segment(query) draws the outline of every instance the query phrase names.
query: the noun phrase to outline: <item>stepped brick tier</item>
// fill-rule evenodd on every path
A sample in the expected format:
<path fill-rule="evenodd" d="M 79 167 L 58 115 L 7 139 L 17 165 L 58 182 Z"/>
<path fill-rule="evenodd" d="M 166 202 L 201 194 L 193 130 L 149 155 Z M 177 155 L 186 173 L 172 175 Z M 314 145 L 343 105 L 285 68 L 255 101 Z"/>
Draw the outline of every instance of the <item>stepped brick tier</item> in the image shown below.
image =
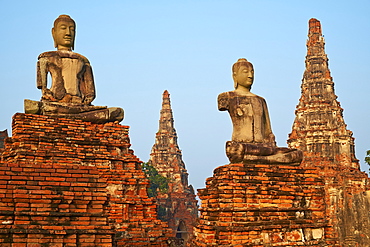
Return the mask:
<path fill-rule="evenodd" d="M 149 163 L 157 169 L 158 173 L 165 177 L 169 178 L 169 187 L 167 193 L 159 192 L 156 198 L 160 208 L 159 216 L 161 220 L 168 222 L 170 228 L 173 229 L 173 237 L 184 239 L 185 243 L 190 239 L 193 231 L 193 227 L 197 221 L 198 215 L 198 209 L 197 202 L 194 191 L 192 186 L 188 184 L 188 174 L 182 159 L 182 154 L 177 142 L 177 134 L 174 125 L 174 121 L 170 101 L 170 94 L 165 89 L 163 96 L 162 108 L 160 112 L 159 129 L 156 135 L 156 140 L 151 152 Z"/>
<path fill-rule="evenodd" d="M 148 180 L 141 169 L 141 162 L 130 149 L 128 127 L 114 123 L 96 124 L 79 120 L 39 115 L 16 113 L 13 118 L 13 136 L 5 139 L 5 147 L 1 157 L 0 168 L 0 243 L 2 247 L 27 246 L 167 246 L 167 241 L 171 231 L 164 222 L 157 219 L 156 204 L 147 195 Z"/>
<path fill-rule="evenodd" d="M 296 116 L 288 142 L 290 147 L 299 149 L 304 152 L 303 167 L 315 170 L 325 181 L 325 193 L 326 213 L 329 224 L 333 226 L 333 230 L 328 237 L 339 242 L 338 246 L 370 246 L 370 200 L 369 179 L 366 173 L 360 171 L 359 163 L 355 156 L 354 147 L 354 139 L 351 131 L 347 129 L 343 117 L 343 111 L 334 92 L 334 83 L 328 65 L 328 59 L 324 49 L 325 42 L 322 34 L 320 21 L 312 18 L 309 22 L 309 28 L 307 46 L 306 67 L 301 86 L 302 94 L 296 109 Z"/>
<path fill-rule="evenodd" d="M 279 246 L 323 246 L 324 241 L 328 226 L 325 218 L 324 183 L 312 169 L 305 169 L 299 166 L 299 163 L 283 164 L 275 164 L 250 163 L 246 164 L 229 164 L 215 168 L 213 177 L 208 178 L 206 182 L 206 188 L 197 191 L 202 203 L 201 208 L 200 222 L 195 229 L 195 246 Z"/>

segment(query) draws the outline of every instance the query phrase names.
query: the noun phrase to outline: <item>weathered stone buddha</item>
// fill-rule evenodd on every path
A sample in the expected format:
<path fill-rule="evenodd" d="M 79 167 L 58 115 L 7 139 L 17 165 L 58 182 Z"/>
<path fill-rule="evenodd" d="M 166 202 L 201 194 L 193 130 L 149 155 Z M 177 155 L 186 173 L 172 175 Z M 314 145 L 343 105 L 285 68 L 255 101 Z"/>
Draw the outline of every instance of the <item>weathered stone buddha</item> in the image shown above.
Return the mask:
<path fill-rule="evenodd" d="M 60 15 L 54 22 L 54 26 L 52 29 L 52 34 L 57 51 L 45 52 L 39 55 L 37 65 L 37 88 L 42 90 L 42 95 L 41 101 L 37 101 L 25 100 L 25 113 L 27 113 L 74 118 L 97 123 L 101 123 L 118 121 L 119 122 L 123 120 L 123 109 L 116 107 L 108 108 L 105 106 L 93 106 L 91 103 L 96 97 L 92 69 L 88 59 L 80 54 L 73 52 L 76 27 L 74 20 L 69 15 Z M 48 89 L 48 72 L 52 78 L 51 87 Z"/>
<path fill-rule="evenodd" d="M 245 59 L 241 58 L 232 66 L 232 74 L 234 82 L 234 86 L 235 90 L 219 94 L 218 99 L 218 109 L 221 111 L 228 111 L 231 118 L 233 127 L 232 140 L 226 143 L 226 153 L 231 163 L 265 162 L 270 163 L 283 163 L 300 162 L 302 159 L 302 152 L 294 149 L 280 148 L 276 146 L 275 137 L 272 131 L 269 116 L 267 105 L 263 98 L 250 92 L 254 79 L 254 72 L 253 65 Z"/>

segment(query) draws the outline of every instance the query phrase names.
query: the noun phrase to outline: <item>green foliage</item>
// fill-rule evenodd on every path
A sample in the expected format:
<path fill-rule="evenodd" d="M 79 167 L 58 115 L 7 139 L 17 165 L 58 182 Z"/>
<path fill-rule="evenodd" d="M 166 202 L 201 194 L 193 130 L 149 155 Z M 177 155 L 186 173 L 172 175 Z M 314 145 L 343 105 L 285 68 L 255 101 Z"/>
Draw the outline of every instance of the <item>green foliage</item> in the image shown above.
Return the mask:
<path fill-rule="evenodd" d="M 370 150 L 367 150 L 366 154 L 365 161 L 369 166 L 370 164 Z"/>
<path fill-rule="evenodd" d="M 159 174 L 157 170 L 151 165 L 147 162 L 142 164 L 142 168 L 143 172 L 147 175 L 148 178 L 150 183 L 150 187 L 148 189 L 148 196 L 151 197 L 156 197 L 158 192 L 167 193 L 168 189 L 168 185 L 169 179 Z"/>

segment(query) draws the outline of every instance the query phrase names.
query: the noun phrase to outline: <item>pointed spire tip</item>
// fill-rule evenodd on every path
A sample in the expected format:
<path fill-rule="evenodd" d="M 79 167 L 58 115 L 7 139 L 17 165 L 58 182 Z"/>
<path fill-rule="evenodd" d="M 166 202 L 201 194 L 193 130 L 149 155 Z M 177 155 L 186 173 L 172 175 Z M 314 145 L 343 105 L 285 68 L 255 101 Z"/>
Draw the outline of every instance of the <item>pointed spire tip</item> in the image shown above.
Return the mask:
<path fill-rule="evenodd" d="M 316 33 L 321 35 L 322 33 L 321 28 L 321 24 L 319 20 L 315 18 L 311 18 L 309 21 L 309 35 L 312 34 Z"/>
<path fill-rule="evenodd" d="M 163 93 L 163 97 L 167 97 L 168 98 L 170 94 L 169 93 L 166 89 Z"/>

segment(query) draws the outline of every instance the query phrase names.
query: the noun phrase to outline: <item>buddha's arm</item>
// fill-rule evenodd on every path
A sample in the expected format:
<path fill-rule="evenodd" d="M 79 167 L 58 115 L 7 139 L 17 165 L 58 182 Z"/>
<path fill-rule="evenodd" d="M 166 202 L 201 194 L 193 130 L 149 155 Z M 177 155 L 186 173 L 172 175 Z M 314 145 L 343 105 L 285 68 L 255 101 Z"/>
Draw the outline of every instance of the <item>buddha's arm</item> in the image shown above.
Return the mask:
<path fill-rule="evenodd" d="M 45 58 L 40 58 L 38 62 L 37 63 L 37 88 L 40 89 L 46 89 L 47 87 L 47 72 L 48 74 L 47 67 L 47 62 Z"/>
<path fill-rule="evenodd" d="M 226 93 L 222 93 L 218 95 L 218 107 L 219 111 L 224 111 L 228 110 L 229 106 L 229 95 L 225 92 Z"/>
<path fill-rule="evenodd" d="M 272 129 L 269 114 L 267 105 L 265 100 L 262 97 L 262 102 L 264 114 L 263 115 L 266 126 L 265 127 L 265 135 L 270 139 L 267 141 L 275 143 L 275 137 L 272 131 Z"/>
<path fill-rule="evenodd" d="M 84 66 L 86 66 L 83 78 L 83 83 L 82 88 L 84 97 L 83 101 L 85 104 L 89 104 L 94 100 L 96 95 L 95 92 L 95 87 L 94 82 L 92 69 L 90 64 L 88 63 Z"/>

